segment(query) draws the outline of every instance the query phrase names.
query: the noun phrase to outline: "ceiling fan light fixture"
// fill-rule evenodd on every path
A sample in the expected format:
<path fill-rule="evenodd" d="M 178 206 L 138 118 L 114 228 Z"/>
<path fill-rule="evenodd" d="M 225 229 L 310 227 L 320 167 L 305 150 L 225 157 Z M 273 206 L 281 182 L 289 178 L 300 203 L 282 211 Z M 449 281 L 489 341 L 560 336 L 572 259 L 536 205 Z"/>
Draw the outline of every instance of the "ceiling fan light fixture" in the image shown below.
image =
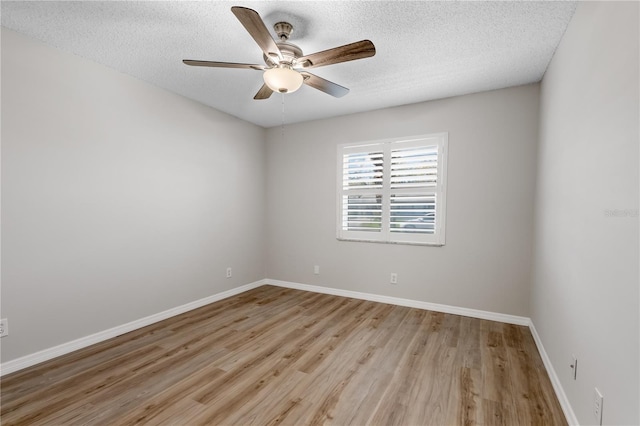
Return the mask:
<path fill-rule="evenodd" d="M 266 85 L 275 92 L 286 93 L 290 93 L 294 92 L 300 88 L 303 82 L 303 76 L 298 72 L 287 66 L 281 66 L 269 69 L 264 72 L 263 78 Z"/>

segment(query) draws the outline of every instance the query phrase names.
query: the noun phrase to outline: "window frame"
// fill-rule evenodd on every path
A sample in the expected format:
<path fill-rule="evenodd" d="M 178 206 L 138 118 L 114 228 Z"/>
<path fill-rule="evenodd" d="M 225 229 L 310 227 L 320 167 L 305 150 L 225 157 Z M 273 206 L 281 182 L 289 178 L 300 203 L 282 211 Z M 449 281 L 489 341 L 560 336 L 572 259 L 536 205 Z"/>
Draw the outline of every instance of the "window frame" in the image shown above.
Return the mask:
<path fill-rule="evenodd" d="M 336 220 L 336 238 L 341 241 L 375 242 L 381 243 L 437 246 L 445 246 L 446 212 L 446 192 L 448 148 L 448 132 L 442 132 L 398 138 L 390 138 L 371 141 L 366 141 L 341 144 L 337 146 L 337 166 L 336 195 L 337 199 Z M 417 188 L 391 188 L 391 151 L 404 148 L 421 147 L 433 147 L 437 147 L 437 160 L 436 185 L 432 188 L 427 187 Z M 435 230 L 433 234 L 396 232 L 391 232 L 391 195 L 402 194 L 425 195 L 435 193 L 436 201 Z M 375 150 L 383 150 L 383 183 L 381 188 L 343 189 L 343 167 L 345 154 L 355 154 L 361 152 L 371 152 Z M 376 232 L 347 230 L 343 230 L 343 195 L 365 195 L 381 195 L 381 230 Z"/>

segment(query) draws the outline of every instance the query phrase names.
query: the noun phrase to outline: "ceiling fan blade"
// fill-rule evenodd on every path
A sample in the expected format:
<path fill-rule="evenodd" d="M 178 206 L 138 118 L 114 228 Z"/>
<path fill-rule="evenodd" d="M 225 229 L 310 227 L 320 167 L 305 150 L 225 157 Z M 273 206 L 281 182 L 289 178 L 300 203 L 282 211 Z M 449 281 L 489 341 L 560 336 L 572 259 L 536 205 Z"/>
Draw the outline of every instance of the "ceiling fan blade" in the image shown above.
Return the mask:
<path fill-rule="evenodd" d="M 184 64 L 192 66 L 217 67 L 226 68 L 239 68 L 248 69 L 263 70 L 267 67 L 263 66 L 265 65 L 253 64 L 236 63 L 222 62 L 207 61 L 195 60 L 190 60 L 186 59 L 182 61 Z"/>
<path fill-rule="evenodd" d="M 374 44 L 368 40 L 363 40 L 349 44 L 304 56 L 297 59 L 297 63 L 304 68 L 313 68 L 333 64 L 355 60 L 374 56 L 376 52 Z"/>
<path fill-rule="evenodd" d="M 304 84 L 324 92 L 335 97 L 342 97 L 349 93 L 349 89 L 327 80 L 310 73 L 306 72 L 301 72 L 304 79 Z"/>
<path fill-rule="evenodd" d="M 282 54 L 276 43 L 270 34 L 262 19 L 256 11 L 248 8 L 237 6 L 231 7 L 231 9 L 235 16 L 242 24 L 256 42 L 267 57 L 271 58 L 276 55 L 279 59 L 282 59 Z"/>
<path fill-rule="evenodd" d="M 253 98 L 255 100 L 259 100 L 268 99 L 271 95 L 273 92 L 273 90 L 269 88 L 266 84 L 263 84 L 263 85 Z"/>

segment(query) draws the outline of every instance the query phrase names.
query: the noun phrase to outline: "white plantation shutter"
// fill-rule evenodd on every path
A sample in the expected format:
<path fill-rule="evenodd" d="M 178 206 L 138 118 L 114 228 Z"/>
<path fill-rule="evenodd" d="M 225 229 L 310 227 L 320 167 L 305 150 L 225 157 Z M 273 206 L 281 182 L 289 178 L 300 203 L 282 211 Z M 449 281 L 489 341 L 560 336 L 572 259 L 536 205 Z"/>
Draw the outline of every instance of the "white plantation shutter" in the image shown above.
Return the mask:
<path fill-rule="evenodd" d="M 390 231 L 404 233 L 435 234 L 436 195 L 438 164 L 438 145 L 425 146 L 420 143 L 417 145 L 411 144 L 391 149 L 390 158 L 390 187 L 392 193 L 390 199 Z"/>
<path fill-rule="evenodd" d="M 420 244 L 444 245 L 445 180 L 447 133 L 417 137 L 407 140 L 390 140 L 359 144 L 343 145 L 339 147 L 338 160 L 339 165 L 338 239 Z"/>
<path fill-rule="evenodd" d="M 370 149 L 363 152 L 345 153 L 343 157 L 343 189 L 363 189 L 382 188 L 383 184 L 383 152 L 374 149 Z"/>
<path fill-rule="evenodd" d="M 343 195 L 343 229 L 350 230 L 372 232 L 381 232 L 382 212 L 381 195 L 371 195 L 361 194 L 359 195 Z"/>
<path fill-rule="evenodd" d="M 395 149 L 391 149 L 390 183 L 391 189 L 402 188 L 412 188 L 435 187 L 437 182 L 438 148 L 437 146 L 415 147 L 407 147 Z"/>
<path fill-rule="evenodd" d="M 410 194 L 406 195 L 396 194 L 391 194 L 390 205 L 390 232 L 417 233 L 426 233 L 431 234 L 435 233 L 435 219 L 436 194 L 433 193 L 429 194 Z"/>
<path fill-rule="evenodd" d="M 380 233 L 382 229 L 382 201 L 384 153 L 380 144 L 357 146 L 344 149 L 341 156 L 341 184 L 342 188 L 341 203 L 341 228 L 345 236 L 357 237 L 359 233 Z M 366 238 L 378 239 L 370 236 Z"/>

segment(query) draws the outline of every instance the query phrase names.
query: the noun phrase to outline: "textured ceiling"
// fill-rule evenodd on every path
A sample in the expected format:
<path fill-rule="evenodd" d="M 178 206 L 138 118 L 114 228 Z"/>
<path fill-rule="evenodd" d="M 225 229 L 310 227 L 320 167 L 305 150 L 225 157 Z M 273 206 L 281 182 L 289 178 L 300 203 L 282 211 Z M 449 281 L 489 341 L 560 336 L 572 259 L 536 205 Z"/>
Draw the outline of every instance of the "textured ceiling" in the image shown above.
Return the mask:
<path fill-rule="evenodd" d="M 494 2 L 314 1 L 139 1 L 89 1 L 67 2 L 39 1 L 1 2 L 2 25 L 61 49 L 92 60 L 264 127 L 280 126 L 283 115 L 283 95 L 286 124 L 524 84 L 540 81 L 575 9 L 575 2 L 539 2 L 517 1 Z M 352 89 L 344 98 L 335 98 L 306 86 L 289 95 L 274 94 L 269 100 L 256 101 L 252 99 L 262 84 L 261 70 L 188 67 L 181 63 L 182 58 L 231 62 L 262 63 L 262 52 L 229 9 L 235 5 L 250 7 L 258 12 L 270 30 L 276 21 L 289 21 L 295 28 L 290 40 L 308 54 L 368 38 L 376 45 L 375 57 L 313 69 L 314 74 Z"/>

